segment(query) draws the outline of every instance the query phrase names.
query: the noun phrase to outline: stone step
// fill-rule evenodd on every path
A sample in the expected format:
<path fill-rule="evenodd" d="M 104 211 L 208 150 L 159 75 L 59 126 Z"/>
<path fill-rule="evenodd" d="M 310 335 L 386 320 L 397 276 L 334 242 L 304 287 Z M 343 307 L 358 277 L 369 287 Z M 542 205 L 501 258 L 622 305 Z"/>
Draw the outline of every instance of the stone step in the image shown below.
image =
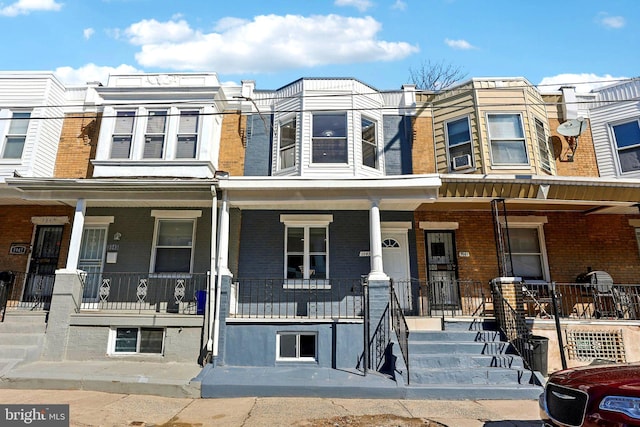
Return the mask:
<path fill-rule="evenodd" d="M 492 368 L 426 369 L 416 369 L 414 368 L 410 370 L 410 383 L 414 385 L 421 384 L 479 384 L 488 385 L 529 384 L 532 376 L 531 371 L 525 370 L 502 368 Z"/>
<path fill-rule="evenodd" d="M 503 342 L 491 342 L 487 343 L 479 342 L 450 342 L 446 341 L 416 342 L 409 340 L 409 354 L 452 354 L 487 355 L 506 354 L 508 349 L 510 349 L 510 344 Z"/>
<path fill-rule="evenodd" d="M 3 358 L 1 359 L 0 360 L 0 377 L 1 377 L 12 369 L 17 365 L 23 361 L 20 359 Z"/>
<path fill-rule="evenodd" d="M 469 384 L 456 385 L 458 384 L 440 385 L 415 385 L 411 384 L 405 388 L 405 398 L 411 399 L 452 400 L 522 400 L 537 399 L 544 390 L 541 386 L 525 384 L 501 385 L 483 385 L 479 384 L 469 388 Z"/>
<path fill-rule="evenodd" d="M 0 347 L 0 359 L 18 359 L 25 360 L 31 357 L 40 351 L 40 347 L 35 345 L 6 345 L 2 344 Z"/>
<path fill-rule="evenodd" d="M 455 330 L 464 330 L 468 331 L 487 330 L 492 330 L 494 331 L 499 329 L 497 323 L 494 319 L 459 319 L 455 320 L 446 320 L 444 323 L 444 331 Z"/>
<path fill-rule="evenodd" d="M 6 345 L 39 346 L 43 344 L 44 340 L 44 333 L 24 333 L 18 332 L 12 333 L 8 333 L 0 333 L 0 347 Z"/>
<path fill-rule="evenodd" d="M 409 338 L 412 342 L 423 341 L 433 341 L 474 342 L 489 342 L 500 341 L 502 335 L 497 331 L 482 330 L 474 331 L 456 330 L 450 331 L 444 330 L 446 331 L 418 331 L 410 333 Z"/>
<path fill-rule="evenodd" d="M 464 355 L 442 354 L 410 354 L 410 365 L 411 369 L 429 368 L 437 369 L 446 368 L 452 369 L 463 368 L 488 367 L 493 367 L 519 369 L 524 369 L 524 362 L 520 356 L 507 354 L 501 355 Z"/>

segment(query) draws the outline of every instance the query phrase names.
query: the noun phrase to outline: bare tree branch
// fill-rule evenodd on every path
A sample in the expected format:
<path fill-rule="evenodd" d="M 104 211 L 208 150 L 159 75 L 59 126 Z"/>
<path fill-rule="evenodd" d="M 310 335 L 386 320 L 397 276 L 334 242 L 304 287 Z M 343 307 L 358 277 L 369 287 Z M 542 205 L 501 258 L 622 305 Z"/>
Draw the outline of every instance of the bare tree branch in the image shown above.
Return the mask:
<path fill-rule="evenodd" d="M 429 61 L 423 61 L 419 67 L 415 69 L 411 68 L 409 70 L 411 82 L 419 89 L 426 90 L 439 90 L 444 89 L 461 80 L 468 75 L 462 68 L 443 61 L 437 62 L 433 62 Z"/>

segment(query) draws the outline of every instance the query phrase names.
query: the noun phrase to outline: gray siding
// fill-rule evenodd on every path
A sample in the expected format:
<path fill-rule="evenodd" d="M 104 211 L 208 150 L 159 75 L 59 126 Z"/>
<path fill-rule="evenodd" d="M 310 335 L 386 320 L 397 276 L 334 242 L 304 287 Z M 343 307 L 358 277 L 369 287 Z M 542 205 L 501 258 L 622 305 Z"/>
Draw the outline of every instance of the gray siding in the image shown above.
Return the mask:
<path fill-rule="evenodd" d="M 247 117 L 247 141 L 245 155 L 244 176 L 267 176 L 271 175 L 272 141 L 271 137 L 272 133 L 271 130 L 273 124 L 272 116 L 263 114 L 262 116 L 255 114 Z"/>
<path fill-rule="evenodd" d="M 118 244 L 118 252 L 117 263 L 104 265 L 104 272 L 149 272 L 155 220 L 151 215 L 151 208 L 89 208 L 86 215 L 99 216 L 114 216 L 114 223 L 109 226 L 107 245 Z M 197 219 L 197 224 L 193 270 L 196 273 L 203 273 L 210 270 L 211 220 L 211 209 L 197 209 L 202 211 L 202 216 Z M 113 236 L 118 231 L 122 236 L 119 242 L 113 241 Z"/>
<path fill-rule="evenodd" d="M 412 173 L 411 145 L 412 127 L 410 118 L 405 116 L 389 116 L 385 115 L 383 119 L 384 150 L 385 166 L 385 171 L 386 175 L 400 175 Z"/>

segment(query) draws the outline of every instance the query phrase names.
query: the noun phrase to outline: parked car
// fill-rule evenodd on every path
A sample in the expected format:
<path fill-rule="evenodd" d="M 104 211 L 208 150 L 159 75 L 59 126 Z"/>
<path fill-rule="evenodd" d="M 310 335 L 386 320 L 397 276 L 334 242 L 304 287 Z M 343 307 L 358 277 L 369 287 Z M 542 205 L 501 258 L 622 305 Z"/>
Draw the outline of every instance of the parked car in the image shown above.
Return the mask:
<path fill-rule="evenodd" d="M 615 427 L 640 426 L 640 363 L 626 364 L 614 364 L 608 363 L 569 369 L 555 372 L 549 376 L 544 391 L 539 400 L 540 406 L 540 414 L 543 421 L 552 426 L 591 427 Z"/>

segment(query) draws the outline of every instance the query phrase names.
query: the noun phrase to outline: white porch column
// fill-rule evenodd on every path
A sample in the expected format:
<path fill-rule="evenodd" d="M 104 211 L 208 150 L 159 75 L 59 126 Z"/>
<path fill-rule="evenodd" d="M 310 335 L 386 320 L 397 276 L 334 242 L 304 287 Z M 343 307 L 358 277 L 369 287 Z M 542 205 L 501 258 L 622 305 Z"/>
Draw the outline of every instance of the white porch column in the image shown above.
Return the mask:
<path fill-rule="evenodd" d="M 70 243 L 66 266 L 66 270 L 77 270 L 84 226 L 85 219 L 86 205 L 85 199 L 78 199 L 76 205 L 73 223 L 72 227 Z"/>
<path fill-rule="evenodd" d="M 371 271 L 369 275 L 369 280 L 389 280 L 388 276 L 384 273 L 382 253 L 382 245 L 381 232 L 382 234 L 379 206 L 379 200 L 372 200 L 370 211 L 370 253 Z"/>
<path fill-rule="evenodd" d="M 222 276 L 233 276 L 228 267 L 229 225 L 229 211 L 228 194 L 227 190 L 223 190 L 222 197 L 222 202 L 219 215 L 219 222 L 218 233 L 219 233 L 217 254 L 218 260 L 217 265 L 215 311 L 215 319 L 212 342 L 213 347 L 212 352 L 213 357 L 217 357 L 219 353 L 220 339 L 220 319 L 222 282 Z"/>
<path fill-rule="evenodd" d="M 213 199 L 212 202 L 211 227 L 211 249 L 210 272 L 207 307 L 208 313 L 208 330 L 207 351 L 213 351 L 213 334 L 214 326 L 217 314 L 215 310 L 216 302 L 218 298 L 215 294 L 217 279 L 217 255 L 216 257 L 217 249 L 217 204 L 218 200 L 215 186 L 212 190 Z"/>

